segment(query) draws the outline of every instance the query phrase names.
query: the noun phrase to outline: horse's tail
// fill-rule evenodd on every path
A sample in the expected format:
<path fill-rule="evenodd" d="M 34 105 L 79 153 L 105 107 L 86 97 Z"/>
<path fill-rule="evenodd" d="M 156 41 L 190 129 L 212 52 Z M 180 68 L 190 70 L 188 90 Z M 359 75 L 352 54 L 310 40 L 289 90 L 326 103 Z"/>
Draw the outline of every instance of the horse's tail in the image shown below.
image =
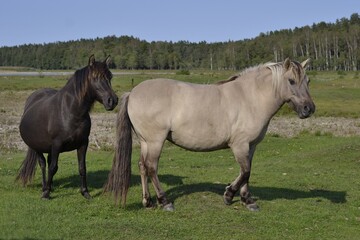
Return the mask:
<path fill-rule="evenodd" d="M 19 172 L 17 177 L 16 180 L 21 182 L 24 186 L 28 184 L 29 183 L 31 183 L 35 174 L 36 166 L 37 162 L 40 157 L 40 155 L 34 150 L 29 147 L 27 153 L 27 154 L 19 169 Z"/>
<path fill-rule="evenodd" d="M 114 155 L 112 168 L 108 176 L 108 180 L 104 187 L 104 191 L 113 193 L 114 195 L 116 204 L 118 204 L 120 200 L 123 206 L 125 206 L 127 193 L 130 185 L 131 169 L 132 140 L 132 124 L 129 117 L 128 112 L 128 107 L 129 93 L 124 93 L 121 98 L 121 102 L 119 106 L 119 111 L 117 119 L 116 138 L 115 155 Z"/>

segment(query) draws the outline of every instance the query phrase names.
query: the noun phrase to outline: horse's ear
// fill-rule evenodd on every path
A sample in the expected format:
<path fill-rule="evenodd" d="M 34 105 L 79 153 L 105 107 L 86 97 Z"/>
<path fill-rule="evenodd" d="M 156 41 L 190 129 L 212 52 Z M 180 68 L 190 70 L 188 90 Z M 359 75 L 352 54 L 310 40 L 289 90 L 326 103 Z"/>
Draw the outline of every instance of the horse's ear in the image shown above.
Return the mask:
<path fill-rule="evenodd" d="M 89 58 L 89 60 L 88 65 L 91 66 L 95 63 L 95 57 L 93 53 Z"/>
<path fill-rule="evenodd" d="M 283 64 L 283 66 L 286 71 L 290 68 L 291 64 L 291 60 L 288 58 L 286 58 Z"/>
<path fill-rule="evenodd" d="M 308 67 L 311 60 L 309 57 L 308 59 L 302 62 L 301 65 L 303 68 L 304 69 L 306 69 Z"/>
<path fill-rule="evenodd" d="M 105 62 L 107 66 L 109 66 L 111 62 L 111 59 L 110 55 L 103 61 Z"/>

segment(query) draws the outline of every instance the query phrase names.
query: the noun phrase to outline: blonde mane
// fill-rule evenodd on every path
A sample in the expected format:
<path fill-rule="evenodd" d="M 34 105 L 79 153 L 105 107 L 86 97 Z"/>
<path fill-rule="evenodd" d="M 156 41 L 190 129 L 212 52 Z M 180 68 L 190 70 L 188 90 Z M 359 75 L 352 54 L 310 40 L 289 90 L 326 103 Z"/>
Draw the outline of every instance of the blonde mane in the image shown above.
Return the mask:
<path fill-rule="evenodd" d="M 268 63 L 267 62 L 266 67 L 272 71 L 272 86 L 276 96 L 279 94 L 280 90 L 281 83 L 283 72 L 283 64 L 281 63 Z"/>
<path fill-rule="evenodd" d="M 261 64 L 247 68 L 238 74 L 232 76 L 226 80 L 223 80 L 216 83 L 216 85 L 220 85 L 225 84 L 229 82 L 231 82 L 244 75 L 250 72 L 263 69 L 266 68 L 270 69 L 272 72 L 272 87 L 276 96 L 279 94 L 281 86 L 282 77 L 284 73 L 284 69 L 283 62 L 273 63 L 275 62 L 267 62 L 269 63 Z M 301 83 L 302 79 L 303 79 L 302 74 L 303 76 L 304 72 L 302 69 L 301 64 L 295 61 L 291 61 L 291 68 L 295 78 L 294 80 L 298 83 Z"/>
<path fill-rule="evenodd" d="M 221 81 L 214 83 L 217 85 L 221 85 L 226 83 L 231 82 L 237 79 L 237 78 L 242 76 L 248 73 L 249 72 L 254 71 L 261 68 L 265 66 L 267 64 L 258 64 L 260 65 L 250 67 L 245 69 L 239 73 L 235 75 L 234 75 L 229 78 L 225 80 L 221 80 Z"/>

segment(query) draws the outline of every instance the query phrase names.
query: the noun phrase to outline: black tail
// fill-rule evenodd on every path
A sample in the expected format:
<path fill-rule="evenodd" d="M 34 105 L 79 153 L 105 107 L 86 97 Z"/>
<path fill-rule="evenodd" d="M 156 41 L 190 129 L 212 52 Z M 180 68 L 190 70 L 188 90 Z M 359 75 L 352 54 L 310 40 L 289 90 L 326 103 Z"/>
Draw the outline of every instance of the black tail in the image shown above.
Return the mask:
<path fill-rule="evenodd" d="M 37 162 L 40 157 L 38 153 L 32 149 L 30 148 L 28 148 L 27 154 L 19 169 L 19 172 L 17 177 L 16 180 L 21 182 L 24 186 L 32 182 L 35 173 Z"/>
<path fill-rule="evenodd" d="M 116 204 L 118 204 L 120 200 L 125 207 L 128 189 L 130 185 L 131 169 L 132 140 L 132 125 L 128 115 L 128 106 L 129 92 L 122 95 L 120 102 L 119 111 L 117 120 L 116 141 L 116 147 L 112 168 L 108 176 L 108 180 L 104 187 L 104 191 L 110 192 L 114 194 Z"/>

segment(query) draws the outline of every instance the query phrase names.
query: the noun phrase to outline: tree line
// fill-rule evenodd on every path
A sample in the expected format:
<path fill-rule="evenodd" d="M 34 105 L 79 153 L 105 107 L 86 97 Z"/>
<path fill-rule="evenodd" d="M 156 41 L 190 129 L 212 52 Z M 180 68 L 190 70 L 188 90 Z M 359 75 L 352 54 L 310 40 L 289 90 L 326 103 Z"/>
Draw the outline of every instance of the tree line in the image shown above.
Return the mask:
<path fill-rule="evenodd" d="M 308 58 L 312 59 L 311 69 L 316 70 L 358 70 L 360 66 L 360 14 L 354 13 L 348 18 L 342 18 L 333 23 L 321 22 L 299 28 L 265 32 L 252 39 L 212 43 L 202 42 L 195 43 L 187 41 L 170 42 L 164 41 L 156 41 L 148 42 L 132 36 L 111 36 L 100 38 L 42 44 L 29 44 L 11 47 L 0 47 L 0 66 L 15 66 L 30 67 L 38 69 L 74 69 L 84 66 L 89 56 L 94 53 L 97 58 L 104 58 L 109 55 L 113 56 L 111 68 L 118 69 L 203 69 L 220 70 L 225 69 L 238 70 L 261 63 L 272 61 L 276 62 L 281 61 L 288 57 L 301 61 Z"/>

